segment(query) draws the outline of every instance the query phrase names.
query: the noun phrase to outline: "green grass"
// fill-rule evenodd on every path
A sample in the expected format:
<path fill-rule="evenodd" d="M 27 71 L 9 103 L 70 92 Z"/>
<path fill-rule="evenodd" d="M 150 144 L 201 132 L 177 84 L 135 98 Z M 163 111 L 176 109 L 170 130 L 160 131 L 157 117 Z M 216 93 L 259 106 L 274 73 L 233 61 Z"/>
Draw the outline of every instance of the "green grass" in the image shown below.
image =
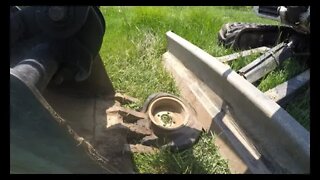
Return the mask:
<path fill-rule="evenodd" d="M 299 95 L 289 104 L 285 107 L 285 110 L 290 113 L 293 117 L 295 117 L 297 121 L 309 131 L 310 129 L 310 97 L 309 90 L 310 92 L 310 88 L 309 86 L 305 88 L 304 89 L 304 93 L 303 93 Z"/>
<path fill-rule="evenodd" d="M 195 144 L 193 148 L 189 149 L 179 152 L 172 153 L 169 149 L 163 149 L 158 153 L 152 154 L 140 153 L 134 154 L 134 160 L 136 163 L 136 171 L 140 173 L 144 173 L 175 174 L 229 174 L 230 172 L 227 161 L 221 158 L 218 151 L 217 147 L 213 146 L 214 140 L 214 135 L 207 133 L 203 133 L 199 141 Z"/>
<path fill-rule="evenodd" d="M 141 103 L 133 104 L 129 104 L 128 107 L 138 109 L 150 94 L 157 92 L 166 92 L 179 96 L 179 92 L 172 77 L 165 70 L 161 61 L 161 57 L 166 50 L 166 40 L 165 33 L 170 30 L 196 45 L 215 57 L 226 55 L 235 52 L 231 49 L 227 49 L 218 45 L 217 34 L 223 24 L 229 22 L 249 22 L 272 24 L 277 24 L 277 22 L 256 16 L 250 7 L 101 7 L 101 9 L 106 21 L 106 31 L 100 53 L 109 76 L 117 92 L 124 93 L 139 99 Z M 175 154 L 163 149 L 159 154 L 154 155 L 138 154 L 134 155 L 134 161 L 138 172 L 145 173 L 227 173 L 228 171 L 224 163 L 217 163 L 214 169 L 212 165 L 221 160 L 212 141 L 205 145 L 197 145 L 187 151 Z M 283 81 L 289 75 L 280 68 L 279 69 L 265 77 L 258 87 L 263 91 Z M 231 67 L 235 69 L 240 68 L 257 57 L 257 55 L 252 56 L 234 61 Z M 206 141 L 202 137 L 199 142 Z M 176 158 L 175 162 L 171 161 Z"/>
<path fill-rule="evenodd" d="M 272 88 L 292 78 L 307 69 L 307 64 L 303 63 L 304 61 L 296 59 L 287 59 L 289 60 L 285 60 L 282 65 L 277 68 L 273 71 L 268 74 L 263 78 L 262 79 L 258 86 L 258 90 L 259 89 L 263 92 L 267 91 L 267 90 Z"/>
<path fill-rule="evenodd" d="M 166 50 L 166 41 L 165 33 L 170 30 L 190 41 L 214 56 L 220 56 L 231 53 L 233 51 L 217 45 L 217 32 L 224 23 L 236 21 L 254 22 L 269 23 L 274 22 L 270 20 L 257 17 L 252 11 L 244 10 L 240 8 L 230 9 L 230 7 L 101 7 L 105 18 L 107 27 L 102 48 L 100 52 L 106 68 L 116 90 L 138 98 L 143 102 L 150 94 L 161 91 L 178 95 L 179 93 L 172 78 L 165 71 L 161 63 L 161 56 Z"/>

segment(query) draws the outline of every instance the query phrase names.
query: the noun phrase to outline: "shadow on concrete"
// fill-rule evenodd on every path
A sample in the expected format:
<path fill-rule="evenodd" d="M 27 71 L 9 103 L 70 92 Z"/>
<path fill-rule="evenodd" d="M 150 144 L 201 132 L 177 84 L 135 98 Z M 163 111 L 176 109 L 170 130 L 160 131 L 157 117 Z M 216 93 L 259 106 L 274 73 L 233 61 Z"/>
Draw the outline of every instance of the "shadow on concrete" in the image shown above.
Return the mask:
<path fill-rule="evenodd" d="M 133 173 L 131 161 L 131 157 L 123 152 L 125 144 L 123 131 L 114 131 L 114 129 L 106 130 L 106 109 L 114 105 L 114 89 L 99 56 L 93 63 L 93 72 L 87 80 L 80 83 L 72 82 L 66 82 L 57 86 L 50 84 L 42 94 L 33 87 L 28 87 L 19 79 L 11 74 L 10 81 L 10 168 L 11 173 L 77 173 L 82 174 L 95 173 Z M 104 168 L 99 165 L 103 164 Z"/>
<path fill-rule="evenodd" d="M 233 150 L 246 164 L 248 168 L 245 173 L 270 174 L 268 173 L 277 174 L 304 173 L 310 172 L 310 158 L 308 154 L 301 145 L 295 147 L 298 151 L 306 153 L 293 155 L 295 160 L 290 157 L 286 157 L 283 159 L 279 158 L 276 161 L 275 158 L 279 155 L 275 155 L 270 152 L 276 152 L 278 148 L 276 145 L 266 148 L 266 144 L 261 143 L 256 139 L 259 142 L 253 142 L 254 146 L 260 154 L 260 156 L 258 159 L 254 158 L 251 154 L 247 149 L 229 129 L 225 124 L 223 120 L 227 114 L 225 109 L 228 109 L 228 115 L 235 116 L 235 115 L 225 101 L 224 101 L 221 107 L 221 111 L 212 119 L 212 123 L 210 129 L 214 131 L 218 136 L 224 140 L 226 146 Z M 292 154 L 293 152 L 291 145 L 284 145 L 290 141 L 280 134 L 279 134 L 277 139 L 272 139 L 272 141 L 278 141 L 274 143 L 276 144 L 281 143 L 283 148 L 281 153 Z M 272 116 L 270 119 L 277 117 L 282 116 L 285 110 L 280 107 Z M 290 158 L 291 164 L 286 164 L 281 166 L 277 161 L 285 162 L 289 159 L 284 159 L 286 158 Z M 246 137 L 252 137 L 251 140 L 255 140 L 255 136 L 249 135 Z M 301 138 L 305 138 L 305 141 L 309 141 L 307 137 L 302 136 Z M 264 127 L 267 129 L 271 129 L 274 127 Z M 299 163 L 293 163 L 298 159 L 299 159 Z M 300 132 L 296 132 L 299 134 L 304 134 L 306 133 Z M 249 132 L 242 131 L 246 134 Z M 273 135 L 273 137 L 277 135 Z"/>

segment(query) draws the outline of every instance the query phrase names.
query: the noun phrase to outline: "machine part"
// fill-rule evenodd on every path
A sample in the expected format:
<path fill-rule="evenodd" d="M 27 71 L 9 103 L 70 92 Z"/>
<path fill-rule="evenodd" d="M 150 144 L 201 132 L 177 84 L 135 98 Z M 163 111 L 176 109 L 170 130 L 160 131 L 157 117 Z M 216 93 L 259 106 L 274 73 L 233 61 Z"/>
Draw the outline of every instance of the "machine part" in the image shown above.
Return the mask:
<path fill-rule="evenodd" d="M 253 6 L 253 9 L 256 14 L 261 17 L 267 18 L 280 21 L 280 17 L 279 14 L 280 16 L 279 7 L 281 6 Z"/>
<path fill-rule="evenodd" d="M 286 24 L 291 26 L 298 32 L 305 34 L 310 34 L 310 6 L 285 6 L 287 7 L 280 6 L 279 12 L 280 10 L 280 15 L 281 23 Z"/>
<path fill-rule="evenodd" d="M 22 61 L 16 66 L 12 69 L 10 69 L 10 72 L 15 75 L 20 77 L 25 83 L 35 85 L 38 89 L 39 91 L 43 91 L 43 89 L 47 86 L 53 75 L 56 72 L 57 66 L 56 62 L 51 60 L 44 61 L 45 63 L 40 64 L 37 60 L 31 59 L 27 59 Z"/>
<path fill-rule="evenodd" d="M 185 101 L 173 95 L 165 93 L 156 93 L 149 96 L 145 102 L 144 106 L 140 112 L 121 107 L 122 103 L 116 104 L 107 109 L 107 125 L 108 129 L 119 129 L 123 128 L 127 129 L 127 141 L 128 145 L 125 151 L 132 152 L 156 151 L 161 147 L 167 147 L 174 151 L 186 149 L 194 144 L 198 139 L 202 131 L 202 127 L 200 123 L 195 120 L 195 112 L 189 104 L 184 104 Z M 134 98 L 122 95 L 119 102 L 131 101 Z M 169 122 L 160 121 L 162 116 L 162 120 L 166 119 Z M 123 97 L 128 100 L 123 101 Z"/>
<path fill-rule="evenodd" d="M 70 6 L 40 6 L 35 8 L 35 16 L 37 25 L 46 36 L 54 38 L 67 38 L 72 36 L 79 31 L 82 26 L 87 22 L 88 15 L 92 8 L 88 6 L 76 6 L 78 7 Z"/>
<path fill-rule="evenodd" d="M 157 129 L 166 130 L 169 132 L 172 130 L 176 130 L 183 127 L 184 126 L 188 123 L 188 118 L 190 115 L 185 106 L 180 100 L 175 98 L 169 97 L 163 97 L 156 99 L 151 103 L 148 111 L 148 115 L 150 119 L 153 126 L 155 126 L 154 130 L 156 134 L 157 134 L 156 128 Z"/>
<path fill-rule="evenodd" d="M 10 9 L 10 33 L 10 46 L 16 42 L 23 34 L 23 28 L 24 30 L 23 24 L 21 18 L 17 17 L 16 13 L 21 10 L 20 8 L 16 6 L 12 6 Z"/>
<path fill-rule="evenodd" d="M 310 6 L 255 6 L 253 8 L 257 15 L 267 18 L 280 21 L 284 25 L 266 25 L 250 23 L 228 23 L 223 25 L 218 34 L 219 43 L 227 47 L 230 47 L 236 50 L 242 50 L 264 46 L 274 46 L 280 42 L 282 42 L 292 35 L 302 34 L 306 35 L 310 35 Z"/>
<path fill-rule="evenodd" d="M 260 79 L 278 66 L 285 60 L 293 56 L 293 51 L 294 43 L 291 41 L 288 43 L 283 42 L 272 48 L 264 54 L 238 71 L 239 74 L 251 83 L 253 83 Z"/>
<path fill-rule="evenodd" d="M 107 109 L 107 127 L 112 129 L 127 128 L 127 139 L 128 147 L 124 149 L 129 152 L 135 152 L 156 151 L 161 147 L 167 147 L 174 151 L 186 149 L 194 144 L 199 137 L 203 127 L 195 120 L 195 114 L 190 105 L 183 103 L 185 101 L 173 95 L 165 93 L 156 93 L 149 96 L 145 102 L 143 109 L 139 112 L 122 107 L 120 103 L 113 106 Z M 129 101 L 134 98 L 126 96 L 120 95 L 120 102 L 123 102 L 123 97 Z M 168 121 L 167 123 L 160 122 L 161 117 L 166 117 Z"/>
<path fill-rule="evenodd" d="M 194 144 L 198 139 L 202 130 L 202 126 L 195 118 L 195 112 L 193 108 L 184 100 L 173 95 L 165 93 L 156 93 L 149 96 L 145 102 L 141 112 L 145 112 L 147 114 L 150 121 L 150 127 L 154 133 L 155 136 L 151 137 L 147 137 L 143 140 L 142 145 L 160 146 L 164 146 L 168 147 L 173 151 L 186 149 Z"/>
<path fill-rule="evenodd" d="M 45 44 L 40 44 L 36 47 L 32 48 L 28 55 L 25 56 L 27 59 L 20 61 L 17 65 L 10 69 L 10 73 L 14 74 L 20 78 L 26 83 L 30 85 L 34 85 L 41 92 L 46 88 L 53 76 L 57 70 L 59 65 L 57 60 L 60 56 L 56 49 L 52 49 L 47 43 Z"/>
<path fill-rule="evenodd" d="M 310 7 L 306 6 L 255 6 L 254 9 L 258 15 L 268 18 L 280 20 L 284 25 L 279 26 L 273 25 L 260 25 L 249 23 L 228 23 L 224 25 L 219 32 L 218 37 L 220 43 L 227 47 L 230 47 L 236 50 L 249 49 L 264 46 L 273 47 L 273 48 L 249 64 L 238 71 L 238 73 L 248 80 L 249 82 L 253 83 L 261 78 L 274 69 L 286 59 L 299 56 L 299 55 L 308 56 L 310 47 L 309 46 L 310 35 L 309 28 L 310 23 L 309 19 L 310 11 Z M 292 41 L 287 44 L 282 43 L 284 42 Z"/>
<path fill-rule="evenodd" d="M 105 25 L 103 18 L 98 9 L 93 7 L 65 7 L 53 9 L 49 18 L 47 10 L 53 7 L 35 7 L 30 6 L 11 11 L 10 16 L 11 25 L 10 29 L 13 35 L 10 41 L 10 147 L 10 172 L 16 173 L 133 173 L 130 156 L 122 153 L 125 137 L 122 131 L 106 131 L 106 118 L 105 109 L 114 102 L 114 89 L 98 53 L 102 43 Z M 69 16 L 72 9 L 78 13 L 84 9 L 88 9 L 88 15 Z M 47 30 L 43 25 L 53 26 Z M 82 24 L 79 28 L 76 24 L 73 28 L 74 23 Z M 59 12 L 61 10 L 66 10 L 66 14 Z M 40 18 L 40 14 L 47 16 Z M 121 153 L 121 157 L 114 155 Z M 40 23 L 40 21 L 51 21 Z"/>
<path fill-rule="evenodd" d="M 101 46 L 105 29 L 105 23 L 102 15 L 98 8 L 87 6 L 29 6 L 21 9 L 10 14 L 10 25 L 11 37 L 10 41 L 11 49 L 11 53 L 10 66 L 13 67 L 24 59 L 28 50 L 40 44 L 46 43 L 50 46 L 53 46 L 60 49 L 56 52 L 62 56 L 56 59 L 59 65 L 57 72 L 57 78 L 56 82 L 60 83 L 63 81 L 83 81 L 87 79 L 91 72 L 93 62 L 98 53 Z"/>
<path fill-rule="evenodd" d="M 245 50 L 253 48 L 256 48 L 264 46 L 270 47 L 274 46 L 279 42 L 281 42 L 287 38 L 293 31 L 290 27 L 273 25 L 262 25 L 250 23 L 242 23 L 237 22 L 233 23 L 228 23 L 223 25 L 218 34 L 218 42 L 228 48 L 232 48 L 236 50 Z"/>
<path fill-rule="evenodd" d="M 309 83 L 310 77 L 310 69 L 309 69 L 304 72 L 285 82 L 279 85 L 274 88 L 270 89 L 264 93 L 266 95 L 272 99 L 276 102 L 283 107 L 284 106 L 288 103 L 290 99 L 294 98 L 294 97 L 299 91 L 302 87 Z"/>
<path fill-rule="evenodd" d="M 296 31 L 300 33 L 309 34 L 310 34 L 310 6 L 254 6 L 253 8 L 256 14 L 259 16 L 270 19 L 276 20 L 280 22 L 285 25 L 290 26 Z"/>
<path fill-rule="evenodd" d="M 242 57 L 250 56 L 250 55 L 258 53 L 264 53 L 271 49 L 267 47 L 260 47 L 258 48 L 253 49 L 242 51 L 243 52 L 234 53 L 229 55 L 218 57 L 217 58 L 219 61 L 224 62 L 228 62 L 239 58 Z"/>

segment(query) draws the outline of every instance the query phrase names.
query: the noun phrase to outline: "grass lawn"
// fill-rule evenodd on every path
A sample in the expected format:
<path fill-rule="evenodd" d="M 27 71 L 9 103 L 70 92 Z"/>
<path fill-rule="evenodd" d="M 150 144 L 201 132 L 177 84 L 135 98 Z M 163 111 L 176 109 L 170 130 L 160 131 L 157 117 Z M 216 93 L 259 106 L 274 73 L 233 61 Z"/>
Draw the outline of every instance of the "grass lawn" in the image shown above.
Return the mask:
<path fill-rule="evenodd" d="M 256 16 L 250 7 L 170 7 L 100 7 L 106 21 L 106 32 L 100 53 L 107 71 L 117 92 L 121 92 L 140 99 L 141 103 L 129 105 L 132 108 L 139 108 L 149 95 L 156 92 L 164 92 L 179 95 L 179 91 L 175 85 L 173 78 L 166 72 L 161 63 L 161 56 L 166 50 L 166 40 L 165 33 L 170 30 L 196 45 L 215 57 L 221 56 L 233 53 L 232 49 L 226 49 L 218 45 L 217 40 L 217 33 L 223 24 L 229 22 L 250 22 L 272 24 L 277 24 L 277 22 Z M 147 154 L 134 154 L 134 161 L 137 168 L 137 172 L 144 173 L 228 173 L 229 171 L 227 167 L 218 154 L 213 143 L 203 146 L 203 141 L 212 142 L 213 137 L 207 135 L 203 135 L 198 144 L 191 149 L 178 153 L 170 153 L 164 150 L 157 154 L 153 155 Z M 266 76 L 257 88 L 264 91 L 284 81 L 289 77 L 302 71 L 301 68 L 293 68 L 293 73 L 286 72 L 280 67 L 274 72 Z M 230 64 L 232 68 L 238 68 L 244 64 L 253 60 L 254 56 L 243 58 Z M 303 107 L 310 102 L 302 98 L 304 102 L 297 101 L 298 105 L 302 103 Z M 191 156 L 202 159 L 195 165 L 191 165 L 195 162 Z M 284 66 L 295 66 L 291 61 Z M 295 104 L 291 109 L 296 113 Z M 208 147 L 207 151 L 202 149 Z M 303 116 L 309 116 L 308 113 Z M 212 165 L 218 165 L 214 168 Z"/>
<path fill-rule="evenodd" d="M 203 133 L 200 138 L 198 143 L 191 148 L 180 152 L 173 153 L 166 149 L 162 149 L 159 153 L 155 154 L 135 154 L 134 159 L 136 166 L 136 170 L 141 173 L 159 173 L 182 174 L 226 174 L 230 173 L 228 166 L 227 161 L 221 158 L 218 152 L 218 148 L 213 145 L 214 141 L 214 135 L 207 133 Z"/>

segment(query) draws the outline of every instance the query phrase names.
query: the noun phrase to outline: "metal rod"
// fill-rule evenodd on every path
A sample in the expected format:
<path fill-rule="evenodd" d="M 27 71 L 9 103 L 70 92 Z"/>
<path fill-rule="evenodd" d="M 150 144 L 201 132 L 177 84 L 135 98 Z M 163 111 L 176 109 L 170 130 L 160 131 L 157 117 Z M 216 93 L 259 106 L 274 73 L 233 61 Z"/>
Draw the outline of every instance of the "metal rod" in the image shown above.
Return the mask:
<path fill-rule="evenodd" d="M 278 66 L 285 60 L 293 56 L 293 52 L 292 47 L 293 43 L 291 40 L 288 44 L 284 42 L 279 44 L 255 60 L 239 70 L 238 73 L 246 79 L 251 83 L 253 83 L 260 79 Z"/>
<path fill-rule="evenodd" d="M 217 58 L 218 60 L 222 62 L 226 62 L 231 61 L 237 59 L 241 57 L 245 57 L 250 55 L 252 54 L 259 53 L 263 53 L 271 49 L 267 47 L 259 47 L 257 48 L 256 48 L 235 53 L 229 55 L 218 57 Z"/>

